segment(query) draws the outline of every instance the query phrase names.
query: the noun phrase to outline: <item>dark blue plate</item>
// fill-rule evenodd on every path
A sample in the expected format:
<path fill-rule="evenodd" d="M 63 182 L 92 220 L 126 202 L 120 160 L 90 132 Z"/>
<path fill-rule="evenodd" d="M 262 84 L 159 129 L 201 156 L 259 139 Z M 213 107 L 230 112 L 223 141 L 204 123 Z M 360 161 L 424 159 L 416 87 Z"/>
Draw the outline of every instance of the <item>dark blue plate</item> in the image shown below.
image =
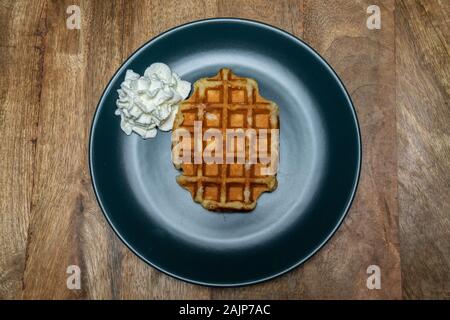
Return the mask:
<path fill-rule="evenodd" d="M 94 189 L 103 212 L 114 230 L 126 245 L 142 259 L 154 267 L 177 278 L 194 283 L 217 286 L 234 286 L 250 284 L 270 279 L 288 271 L 304 262 L 321 248 L 334 233 L 345 217 L 356 191 L 361 163 L 361 144 L 357 118 L 349 96 L 340 80 L 330 66 L 312 49 L 302 41 L 281 30 L 258 22 L 236 19 L 211 19 L 186 24 L 161 34 L 136 51 L 120 68 L 109 83 L 100 100 L 92 125 L 90 141 L 90 167 Z M 114 115 L 118 89 L 128 68 L 143 75 L 145 68 L 153 62 L 165 62 L 184 79 L 193 82 L 199 78 L 215 75 L 221 67 L 231 68 L 238 76 L 256 78 L 263 96 L 276 102 L 280 109 L 280 164 L 276 191 L 262 195 L 255 210 L 249 213 L 215 213 L 207 211 L 191 200 L 191 195 L 176 183 L 175 178 L 179 173 L 172 165 L 170 156 L 171 144 L 170 133 L 159 132 L 155 139 L 144 140 L 135 135 L 127 136 L 120 130 L 119 117 Z"/>

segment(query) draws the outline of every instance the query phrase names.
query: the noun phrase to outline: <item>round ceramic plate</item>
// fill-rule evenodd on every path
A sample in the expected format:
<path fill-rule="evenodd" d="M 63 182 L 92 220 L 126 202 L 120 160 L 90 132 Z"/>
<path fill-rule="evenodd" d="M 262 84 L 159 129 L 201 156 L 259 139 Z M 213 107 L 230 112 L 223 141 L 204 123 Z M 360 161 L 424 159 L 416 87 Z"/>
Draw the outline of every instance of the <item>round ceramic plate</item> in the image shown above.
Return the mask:
<path fill-rule="evenodd" d="M 142 259 L 154 267 L 174 277 L 194 283 L 217 286 L 233 286 L 250 284 L 270 279 L 284 273 L 301 264 L 319 250 L 334 233 L 345 217 L 355 193 L 359 176 L 361 159 L 361 145 L 357 118 L 349 96 L 340 80 L 330 66 L 310 47 L 290 34 L 271 26 L 252 21 L 236 19 L 211 19 L 186 24 L 166 32 L 148 42 L 127 59 L 110 81 L 99 102 L 92 126 L 90 140 L 90 167 L 94 189 L 100 205 L 111 226 L 126 245 Z M 145 140 L 136 135 L 127 136 L 120 130 L 120 118 L 114 115 L 117 92 L 128 68 L 141 74 L 152 62 L 165 62 L 184 79 L 193 83 L 199 78 L 213 76 L 223 67 L 231 68 L 238 76 L 254 78 L 258 82 L 262 96 L 277 103 L 280 110 L 280 158 L 277 189 L 260 197 L 255 210 L 247 213 L 216 213 L 208 211 L 193 201 L 190 194 L 176 183 L 177 171 L 171 163 L 171 133 L 159 132 L 156 138 Z"/>

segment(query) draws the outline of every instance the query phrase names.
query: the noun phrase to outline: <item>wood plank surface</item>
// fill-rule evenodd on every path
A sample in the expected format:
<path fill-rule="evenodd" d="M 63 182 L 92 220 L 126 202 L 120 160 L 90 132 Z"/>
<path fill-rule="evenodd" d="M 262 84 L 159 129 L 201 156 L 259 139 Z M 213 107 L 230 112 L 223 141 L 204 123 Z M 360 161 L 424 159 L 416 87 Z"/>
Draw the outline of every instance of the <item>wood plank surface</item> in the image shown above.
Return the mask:
<path fill-rule="evenodd" d="M 410 299 L 429 298 L 450 298 L 450 106 L 450 1 L 398 1 L 396 8 L 396 42 L 398 133 L 399 155 L 399 205 L 401 209 L 400 225 L 403 287 L 404 297 Z"/>
<path fill-rule="evenodd" d="M 450 146 L 449 141 L 448 3 L 439 0 L 418 2 L 386 0 L 381 2 L 382 30 L 368 30 L 365 24 L 370 1 L 335 1 L 324 4 L 320 1 L 302 0 L 270 1 L 207 0 L 97 1 L 11 1 L 0 2 L 0 64 L 0 133 L 4 138 L 0 150 L 0 298 L 51 299 L 142 299 L 315 298 L 390 298 L 449 297 L 449 197 Z M 356 199 L 345 222 L 329 243 L 305 265 L 277 279 L 261 284 L 240 288 L 218 289 L 194 285 L 173 279 L 148 266 L 127 249 L 115 235 L 101 213 L 91 187 L 87 158 L 89 129 L 98 99 L 114 72 L 127 57 L 147 40 L 165 30 L 189 21 L 216 16 L 231 16 L 255 19 L 277 26 L 302 38 L 324 56 L 343 80 L 356 106 L 362 131 L 363 147 L 363 169 Z M 66 29 L 66 8 L 73 4 L 80 5 L 82 21 L 80 30 Z M 382 285 L 381 290 L 368 290 L 366 268 L 373 263 L 381 267 Z M 79 265 L 82 275 L 81 290 L 69 290 L 66 286 L 68 265 Z M 398 182 L 400 206 L 397 200 Z"/>
<path fill-rule="evenodd" d="M 44 71 L 41 66 L 43 57 L 43 33 L 45 29 L 42 18 L 43 4 L 37 1 L 33 4 L 28 2 L 16 3 L 5 3 L 0 6 L 0 70 L 0 133 L 2 140 L 0 148 L 0 298 L 14 298 L 22 289 L 27 252 L 27 240 L 29 232 L 29 220 L 32 207 L 32 196 L 35 192 L 34 181 L 37 130 L 42 94 L 42 86 L 41 82 Z"/>
<path fill-rule="evenodd" d="M 319 290 L 313 281 L 309 281 L 309 287 L 317 289 L 308 297 L 322 296 L 328 298 L 371 298 L 397 299 L 401 298 L 401 281 L 398 236 L 398 212 L 396 196 L 397 188 L 396 174 L 397 162 L 395 108 L 394 1 L 384 1 L 380 4 L 382 24 L 381 30 L 370 30 L 364 25 L 368 16 L 366 10 L 372 1 L 340 1 L 326 2 L 308 1 L 305 11 L 304 39 L 324 56 L 344 82 L 356 108 L 361 129 L 363 153 L 362 168 L 357 194 L 351 209 L 341 228 L 324 249 L 324 253 L 318 255 L 313 261 L 321 268 L 305 268 L 305 272 L 309 271 L 304 279 L 322 279 L 323 287 Z M 380 290 L 368 290 L 366 285 L 367 269 L 372 264 L 380 267 L 382 281 Z"/>

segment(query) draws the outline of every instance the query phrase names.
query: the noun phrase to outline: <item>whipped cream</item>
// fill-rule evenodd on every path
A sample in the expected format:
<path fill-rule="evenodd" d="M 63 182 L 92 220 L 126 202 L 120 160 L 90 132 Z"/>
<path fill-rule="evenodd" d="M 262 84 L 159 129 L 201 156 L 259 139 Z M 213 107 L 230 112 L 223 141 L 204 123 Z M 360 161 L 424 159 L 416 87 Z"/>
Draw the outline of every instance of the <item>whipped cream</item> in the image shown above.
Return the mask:
<path fill-rule="evenodd" d="M 183 80 L 164 63 L 154 63 L 145 70 L 143 77 L 131 70 L 126 71 L 125 79 L 121 85 L 121 89 L 118 90 L 119 98 L 116 102 L 117 108 L 114 114 L 122 116 L 120 124 L 122 130 L 129 136 L 133 131 L 145 139 L 155 137 L 157 133 L 157 127 L 163 131 L 168 131 L 172 129 L 179 102 L 187 98 L 191 89 L 191 83 Z"/>

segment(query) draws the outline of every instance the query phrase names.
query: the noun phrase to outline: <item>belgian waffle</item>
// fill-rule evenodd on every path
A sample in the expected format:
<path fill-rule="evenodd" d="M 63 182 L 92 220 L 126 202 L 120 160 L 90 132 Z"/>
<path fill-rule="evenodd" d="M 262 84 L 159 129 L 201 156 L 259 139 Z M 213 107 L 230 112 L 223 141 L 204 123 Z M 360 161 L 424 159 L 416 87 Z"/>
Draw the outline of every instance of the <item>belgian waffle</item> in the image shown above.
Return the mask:
<path fill-rule="evenodd" d="M 279 127 L 278 106 L 273 102 L 260 97 L 258 86 L 255 80 L 234 75 L 230 69 L 222 68 L 216 76 L 209 78 L 202 78 L 195 82 L 193 92 L 190 98 L 181 103 L 174 122 L 172 141 L 172 150 L 175 151 L 175 142 L 179 142 L 179 137 L 174 137 L 178 129 L 184 129 L 193 135 L 195 121 L 202 124 L 202 135 L 207 129 L 214 128 L 220 130 L 225 141 L 226 129 L 253 129 L 257 132 L 267 131 L 265 143 L 268 157 L 278 163 L 278 133 L 275 138 L 274 132 L 278 132 Z M 178 184 L 190 192 L 194 200 L 202 205 L 206 209 L 214 211 L 249 211 L 254 209 L 258 198 L 264 192 L 271 192 L 277 188 L 276 170 L 268 173 L 261 169 L 270 166 L 270 163 L 249 162 L 249 145 L 245 143 L 245 164 L 241 161 L 218 163 L 199 163 L 194 161 L 194 143 L 190 145 L 191 153 L 190 161 L 174 162 L 175 167 L 183 173 L 177 177 Z M 200 141 L 198 145 L 203 149 L 210 143 L 214 143 L 213 139 L 209 141 Z M 222 141 L 224 156 L 226 143 Z M 257 148 L 262 148 L 258 140 Z M 178 155 L 183 154 L 177 149 Z"/>

